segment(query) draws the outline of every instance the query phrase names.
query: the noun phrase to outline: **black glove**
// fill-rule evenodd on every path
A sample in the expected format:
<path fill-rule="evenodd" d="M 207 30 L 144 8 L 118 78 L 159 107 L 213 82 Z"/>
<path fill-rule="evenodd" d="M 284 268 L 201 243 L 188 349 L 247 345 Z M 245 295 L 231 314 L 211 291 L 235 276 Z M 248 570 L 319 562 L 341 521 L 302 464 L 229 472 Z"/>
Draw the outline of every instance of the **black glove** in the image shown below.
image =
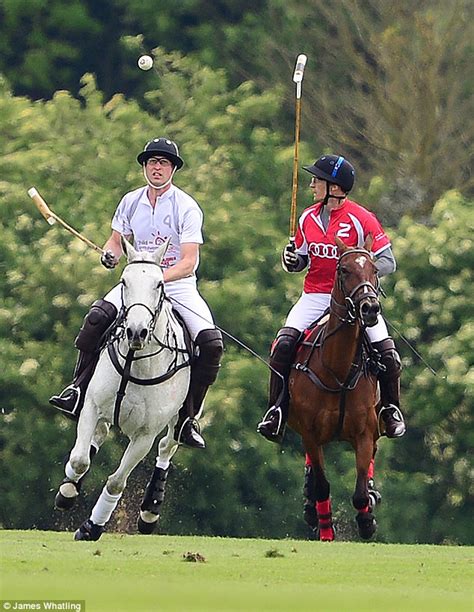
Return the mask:
<path fill-rule="evenodd" d="M 282 254 L 282 262 L 285 268 L 289 271 L 293 270 L 297 266 L 298 262 L 298 256 L 295 252 L 295 247 L 294 243 L 289 242 L 284 248 Z"/>
<path fill-rule="evenodd" d="M 108 250 L 104 252 L 103 253 L 100 259 L 101 263 L 104 267 L 108 269 L 114 269 L 118 262 L 113 253 L 109 250 Z"/>

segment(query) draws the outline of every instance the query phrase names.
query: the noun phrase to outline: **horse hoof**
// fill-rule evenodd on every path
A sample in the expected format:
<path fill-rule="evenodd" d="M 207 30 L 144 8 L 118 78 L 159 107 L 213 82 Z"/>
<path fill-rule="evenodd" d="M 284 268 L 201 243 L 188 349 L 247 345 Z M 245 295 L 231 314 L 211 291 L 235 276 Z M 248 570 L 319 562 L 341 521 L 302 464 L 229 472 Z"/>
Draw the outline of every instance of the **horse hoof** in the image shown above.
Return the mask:
<path fill-rule="evenodd" d="M 142 513 L 141 511 L 137 521 L 137 526 L 139 533 L 148 535 L 153 533 L 158 523 L 158 515 L 154 515 L 148 512 L 146 514 L 147 518 L 151 518 L 156 517 L 155 520 L 147 521 L 142 518 L 143 511 Z"/>
<path fill-rule="evenodd" d="M 376 523 L 374 515 L 370 512 L 362 512 L 364 513 L 359 513 L 356 517 L 357 524 L 360 537 L 365 540 L 369 540 L 374 534 L 376 530 Z"/>
<path fill-rule="evenodd" d="M 105 530 L 104 526 L 94 524 L 89 518 L 88 520 L 83 523 L 75 533 L 74 538 L 77 541 L 97 541 Z"/>
<path fill-rule="evenodd" d="M 55 508 L 62 511 L 66 511 L 71 509 L 74 505 L 77 497 L 78 497 L 80 489 L 79 483 L 76 483 L 67 479 L 66 478 L 60 486 L 55 498 Z"/>

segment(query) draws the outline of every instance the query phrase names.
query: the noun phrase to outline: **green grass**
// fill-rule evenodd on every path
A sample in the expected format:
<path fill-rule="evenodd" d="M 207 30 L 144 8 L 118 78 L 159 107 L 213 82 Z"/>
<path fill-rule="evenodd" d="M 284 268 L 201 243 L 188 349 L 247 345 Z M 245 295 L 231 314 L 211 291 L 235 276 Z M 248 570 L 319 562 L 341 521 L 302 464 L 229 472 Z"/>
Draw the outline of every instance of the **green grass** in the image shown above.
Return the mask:
<path fill-rule="evenodd" d="M 86 600 L 86 612 L 121 611 L 145 612 L 152 611 L 304 611 L 404 611 L 472 611 L 473 547 L 465 547 L 298 541 L 105 534 L 98 543 L 74 542 L 71 533 L 31 531 L 0 531 L 0 594 L 2 599 Z M 201 554 L 206 561 L 186 562 L 182 556 L 189 552 Z"/>

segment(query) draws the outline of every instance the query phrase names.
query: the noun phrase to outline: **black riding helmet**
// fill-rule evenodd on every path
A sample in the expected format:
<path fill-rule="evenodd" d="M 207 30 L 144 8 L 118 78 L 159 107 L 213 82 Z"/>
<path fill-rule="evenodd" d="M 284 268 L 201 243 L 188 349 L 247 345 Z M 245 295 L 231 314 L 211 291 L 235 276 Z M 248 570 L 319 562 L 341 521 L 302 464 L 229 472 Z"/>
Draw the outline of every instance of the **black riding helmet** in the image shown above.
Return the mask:
<path fill-rule="evenodd" d="M 304 166 L 303 169 L 318 178 L 337 185 L 347 193 L 352 189 L 355 178 L 355 170 L 351 163 L 346 160 L 343 156 L 333 155 L 325 155 L 316 160 L 312 166 Z"/>
<path fill-rule="evenodd" d="M 137 160 L 140 165 L 143 165 L 149 158 L 160 155 L 168 159 L 179 169 L 183 166 L 184 162 L 180 156 L 177 144 L 168 138 L 160 137 L 161 138 L 156 138 L 148 142 L 145 146 L 143 151 L 137 156 Z"/>

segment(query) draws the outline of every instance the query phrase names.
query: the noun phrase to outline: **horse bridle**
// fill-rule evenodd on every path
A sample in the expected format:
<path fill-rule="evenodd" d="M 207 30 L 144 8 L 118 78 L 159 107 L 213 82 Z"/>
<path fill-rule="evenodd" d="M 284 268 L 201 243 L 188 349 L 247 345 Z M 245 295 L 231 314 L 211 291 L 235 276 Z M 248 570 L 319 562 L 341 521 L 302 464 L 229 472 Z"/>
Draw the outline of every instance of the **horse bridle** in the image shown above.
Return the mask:
<path fill-rule="evenodd" d="M 146 309 L 151 316 L 151 322 L 149 328 L 149 339 L 153 336 L 157 318 L 162 308 L 165 298 L 164 281 L 160 281 L 158 288 L 160 291 L 160 295 L 154 311 L 146 304 L 137 301 L 126 308 L 123 304 L 119 317 L 120 321 L 125 321 L 129 313 L 133 307 L 140 306 Z M 156 262 L 148 261 L 132 261 L 126 265 L 141 264 L 149 264 L 159 266 Z M 123 303 L 123 294 L 124 284 L 121 280 L 122 288 L 121 287 L 122 296 L 122 305 Z"/>
<path fill-rule="evenodd" d="M 358 312 L 357 308 L 361 300 L 365 297 L 377 299 L 379 294 L 379 287 L 378 276 L 376 277 L 377 282 L 375 287 L 370 281 L 364 281 L 355 286 L 348 295 L 341 272 L 341 261 L 346 255 L 353 254 L 362 254 L 371 257 L 369 252 L 364 249 L 360 248 L 346 251 L 340 256 L 336 269 L 336 275 L 338 286 L 344 297 L 344 304 L 339 304 L 331 293 L 331 302 L 337 307 L 344 310 L 345 316 L 341 317 L 335 311 L 335 314 L 341 322 L 354 325 L 358 317 Z M 364 287 L 366 290 L 358 301 L 355 297 Z"/>

